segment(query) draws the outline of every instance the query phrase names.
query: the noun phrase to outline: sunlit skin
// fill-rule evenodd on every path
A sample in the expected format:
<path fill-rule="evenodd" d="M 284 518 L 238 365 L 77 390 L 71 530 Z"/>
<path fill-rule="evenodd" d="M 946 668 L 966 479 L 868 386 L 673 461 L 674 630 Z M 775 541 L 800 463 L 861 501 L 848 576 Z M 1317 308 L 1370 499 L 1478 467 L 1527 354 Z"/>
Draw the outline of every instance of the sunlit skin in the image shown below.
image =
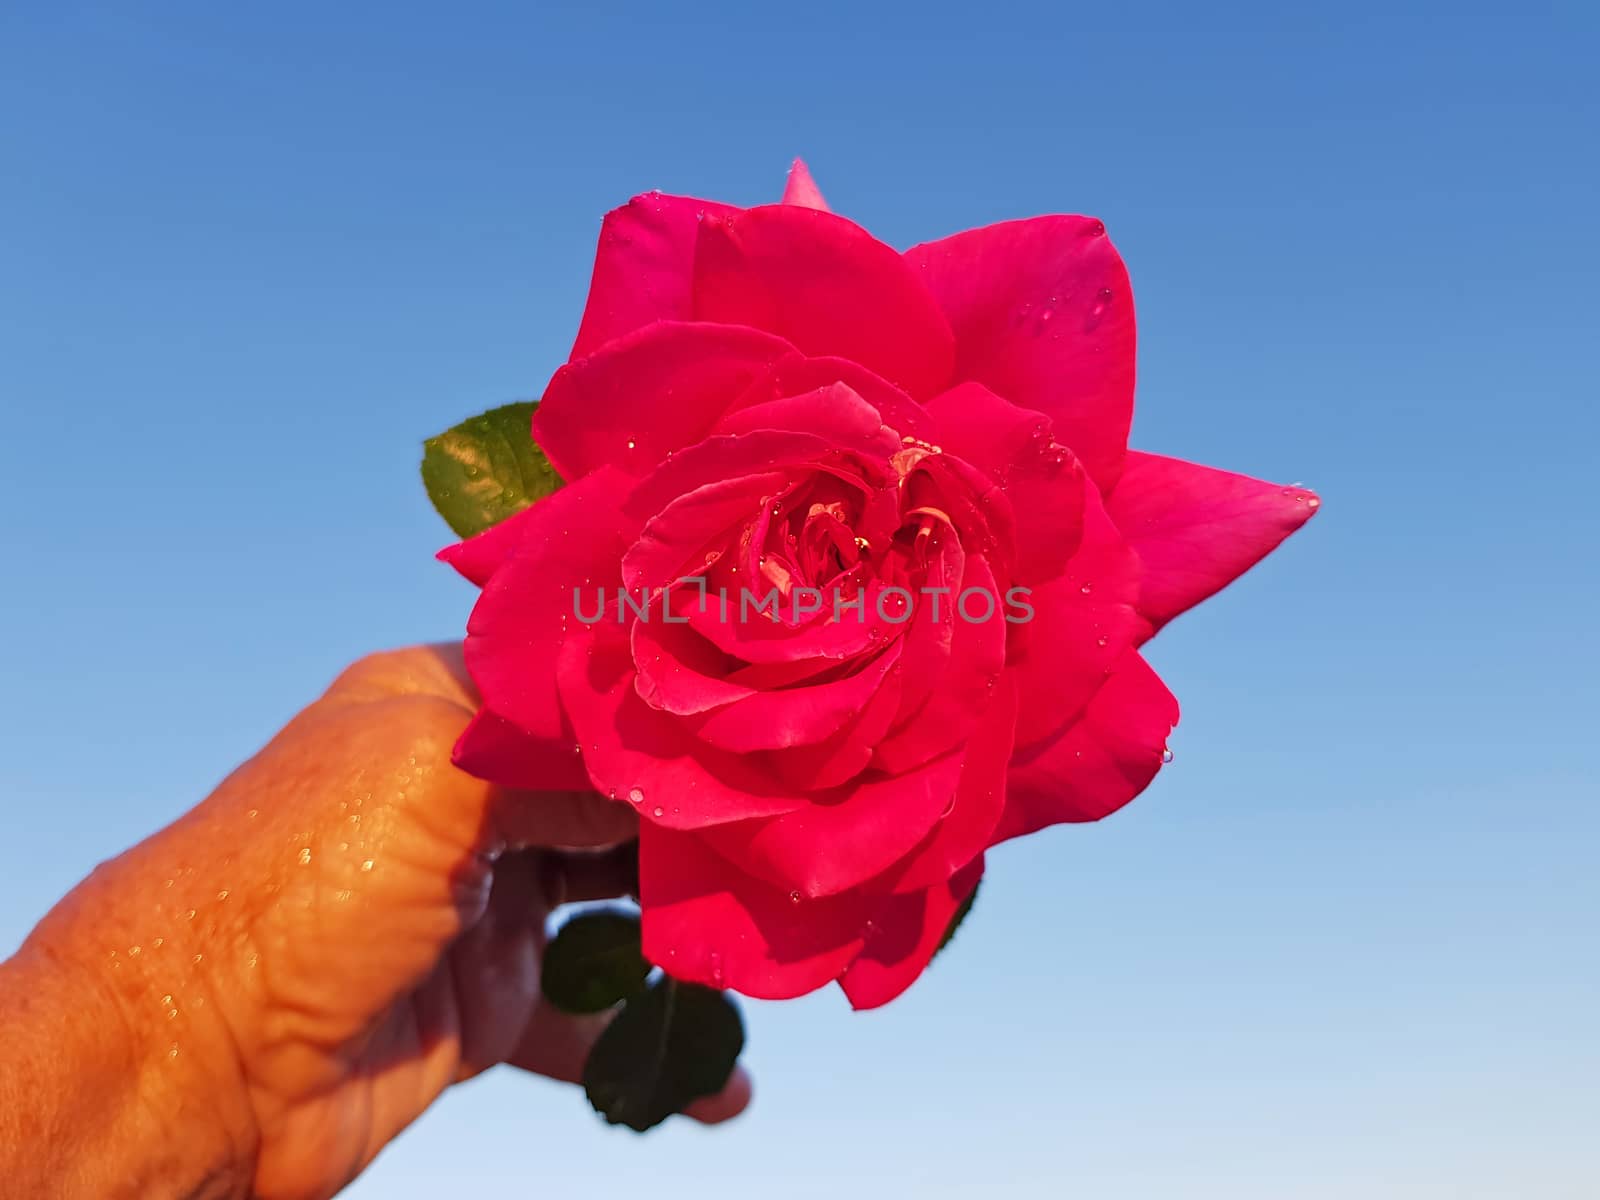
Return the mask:
<path fill-rule="evenodd" d="M 244 1197 L 295 1200 L 333 1196 L 449 1086 L 503 1062 L 559 1080 L 574 1080 L 604 1019 L 564 1016 L 539 1001 L 538 968 L 548 913 L 561 902 L 617 895 L 626 887 L 625 853 L 603 850 L 632 836 L 632 811 L 592 796 L 507 794 L 455 770 L 449 752 L 477 703 L 455 649 L 419 648 L 368 657 L 354 666 L 191 813 L 95 872 L 56 906 L 0 974 L 0 1192 L 27 1197 Z M 750 1082 L 741 1069 L 721 1094 L 698 1102 L 690 1115 L 710 1123 L 734 1116 L 749 1102 Z M 590 1121 L 580 1101 L 570 1119 Z"/>

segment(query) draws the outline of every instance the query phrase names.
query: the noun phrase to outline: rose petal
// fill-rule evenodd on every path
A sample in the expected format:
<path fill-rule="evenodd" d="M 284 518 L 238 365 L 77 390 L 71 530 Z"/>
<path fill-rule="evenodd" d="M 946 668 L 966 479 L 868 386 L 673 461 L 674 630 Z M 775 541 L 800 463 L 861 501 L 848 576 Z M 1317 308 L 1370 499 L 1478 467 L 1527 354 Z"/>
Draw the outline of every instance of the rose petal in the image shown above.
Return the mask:
<path fill-rule="evenodd" d="M 892 897 L 872 914 L 871 925 L 863 950 L 839 981 L 853 1009 L 861 1010 L 882 1006 L 903 993 L 922 973 L 937 950 L 956 911 L 976 887 L 983 873 L 984 861 L 980 856 L 947 882 L 919 892 Z"/>
<path fill-rule="evenodd" d="M 879 897 L 860 891 L 823 899 L 792 901 L 787 892 L 751 877 L 709 849 L 699 837 L 642 822 L 640 834 L 640 893 L 644 956 L 676 979 L 734 990 L 759 999 L 785 999 L 811 992 L 836 978 L 863 947 L 866 921 Z"/>
<path fill-rule="evenodd" d="M 522 535 L 516 549 L 487 582 L 469 619 L 464 649 L 465 664 L 482 697 L 483 706 L 527 735 L 553 744 L 571 760 L 573 742 L 562 714 L 551 666 L 575 616 L 575 589 L 615 583 L 631 524 L 615 508 L 627 482 L 607 468 L 563 487 L 517 516 Z M 457 764 L 472 773 L 497 779 L 487 772 L 504 769 L 511 756 L 495 752 L 479 758 L 479 748 L 501 746 L 502 738 L 480 740 L 476 735 L 458 747 Z M 550 780 L 546 787 L 570 786 Z"/>
<path fill-rule="evenodd" d="M 559 369 L 551 380 L 533 417 L 533 435 L 559 473 L 569 481 L 609 463 L 634 476 L 644 475 L 674 451 L 702 440 L 728 407 L 768 365 L 795 352 L 783 339 L 745 327 L 663 320 L 644 326 Z"/>
<path fill-rule="evenodd" d="M 1082 539 L 1062 575 L 1032 589 L 1025 600 L 1033 609 L 1032 619 L 1012 626 L 1010 661 L 1026 702 L 1018 718 L 1017 747 L 1022 750 L 1057 734 L 1079 715 L 1127 650 L 1147 640 L 1151 627 L 1134 606 L 1139 596 L 1141 563 L 1105 512 L 1098 491 L 1090 484 L 1086 491 Z"/>
<path fill-rule="evenodd" d="M 483 708 L 473 718 L 458 739 L 453 751 L 453 763 L 468 773 L 507 788 L 535 791 L 590 791 L 590 783 L 570 732 L 564 730 L 558 738 L 532 736 L 489 710 Z"/>
<path fill-rule="evenodd" d="M 902 645 L 896 641 L 840 678 L 791 687 L 778 691 L 758 691 L 731 700 L 697 718 L 684 722 L 700 740 L 725 750 L 742 753 L 815 745 L 834 736 L 850 721 L 861 714 L 885 677 L 900 660 Z"/>
<path fill-rule="evenodd" d="M 680 727 L 677 720 L 650 707 L 637 693 L 627 628 L 604 621 L 566 640 L 555 663 L 562 705 L 571 723 L 594 789 L 609 797 L 637 803 L 642 823 L 685 829 L 788 812 L 804 805 L 806 799 L 790 794 L 746 757 L 729 754 L 697 742 Z"/>
<path fill-rule="evenodd" d="M 989 844 L 1005 809 L 1007 766 L 1012 753 L 1018 701 L 1015 679 L 1008 673 L 997 688 L 994 696 L 962 750 L 962 768 L 953 803 L 924 844 L 909 856 L 895 882 L 895 892 L 914 891 L 943 883 L 980 855 Z"/>
<path fill-rule="evenodd" d="M 515 552 L 531 522 L 535 522 L 536 505 L 520 511 L 473 536 L 440 550 L 436 557 L 454 568 L 464 577 L 482 589 L 492 576 Z"/>
<path fill-rule="evenodd" d="M 1008 777 L 1006 810 L 993 841 L 998 842 L 1054 824 L 1099 820 L 1129 802 L 1147 786 L 1161 766 L 1168 737 L 1179 716 L 1177 701 L 1136 650 L 1128 650 L 1079 718 L 1055 741 L 1014 758 Z"/>
<path fill-rule="evenodd" d="M 957 341 L 954 379 L 979 381 L 1015 404 L 1050 415 L 1058 439 L 1070 448 L 1104 490 L 1114 483 L 1121 469 L 1133 407 L 1135 336 L 1133 304 L 1126 269 L 1099 221 L 1083 216 L 1048 216 L 991 225 L 911 248 L 904 257 L 918 270 L 948 319 Z"/>
<path fill-rule="evenodd" d="M 892 773 L 903 772 L 964 741 L 994 696 L 1005 662 L 1006 630 L 1004 597 L 998 593 L 992 571 L 982 557 L 967 555 L 960 591 L 944 598 L 945 607 L 940 618 L 949 617 L 951 636 L 947 668 L 935 678 L 925 701 L 908 714 L 904 700 L 898 728 L 876 748 L 873 765 Z M 964 608 L 960 598 L 974 592 Z M 982 602 L 985 595 L 992 608 Z"/>
<path fill-rule="evenodd" d="M 858 716 L 832 737 L 816 745 L 769 752 L 762 757 L 785 784 L 802 793 L 812 793 L 837 787 L 859 776 L 868 768 L 874 751 L 898 714 L 902 692 L 902 674 L 892 670 Z"/>
<path fill-rule="evenodd" d="M 1156 628 L 1220 590 L 1258 562 L 1313 515 L 1321 503 L 1315 494 L 1303 488 L 1282 486 L 1165 456 L 1130 451 L 1123 477 L 1106 503 L 1109 514 L 1142 560 L 1143 572 L 1139 607 Z"/>
<path fill-rule="evenodd" d="M 801 206 L 823 211 L 831 211 L 814 181 L 810 172 L 803 160 L 797 157 L 790 168 L 782 200 L 784 204 Z"/>
<path fill-rule="evenodd" d="M 691 316 L 692 264 L 701 215 L 725 217 L 739 211 L 732 206 L 696 198 L 666 195 L 656 192 L 639 196 L 604 217 L 586 307 L 570 358 L 589 354 L 607 342 L 657 320 L 688 320 Z"/>
<path fill-rule="evenodd" d="M 1073 453 L 1054 439 L 1048 417 L 1010 404 L 979 383 L 962 383 L 929 401 L 927 408 L 936 421 L 942 449 L 988 472 L 1005 489 L 1014 513 L 1016 551 L 1012 569 L 1014 582 L 1026 585 L 1040 583 L 1059 575 L 1076 547 L 1083 519 L 1086 477 Z"/>
<path fill-rule="evenodd" d="M 721 559 L 727 557 L 727 541 L 773 496 L 779 494 L 789 481 L 789 476 L 779 470 L 717 480 L 684 492 L 649 520 L 623 559 L 622 572 L 625 585 L 633 590 L 661 588 L 680 580 L 703 580 L 705 584 L 685 583 L 684 588 L 713 588 L 712 578 Z"/>
<path fill-rule="evenodd" d="M 816 798 L 790 813 L 767 820 L 725 824 L 701 832 L 706 844 L 741 867 L 783 889 L 793 889 L 805 897 L 831 896 L 858 886 L 898 863 L 930 832 L 956 793 L 962 766 L 962 755 L 953 753 L 904 774 L 872 777 L 828 796 Z"/>
<path fill-rule="evenodd" d="M 726 419 L 734 418 L 746 408 L 815 390 L 833 383 L 843 383 L 878 412 L 882 421 L 897 435 L 934 440 L 932 423 L 922 405 L 902 390 L 860 364 L 839 357 L 795 355 L 772 364 L 754 379 L 745 393 L 730 405 Z"/>
<path fill-rule="evenodd" d="M 919 399 L 934 394 L 949 382 L 953 348 L 949 326 L 920 280 L 895 252 L 855 224 L 833 214 L 791 205 L 758 207 L 704 222 L 694 258 L 694 313 L 697 319 L 747 325 L 783 336 L 808 354 L 837 356 L 857 361 Z"/>

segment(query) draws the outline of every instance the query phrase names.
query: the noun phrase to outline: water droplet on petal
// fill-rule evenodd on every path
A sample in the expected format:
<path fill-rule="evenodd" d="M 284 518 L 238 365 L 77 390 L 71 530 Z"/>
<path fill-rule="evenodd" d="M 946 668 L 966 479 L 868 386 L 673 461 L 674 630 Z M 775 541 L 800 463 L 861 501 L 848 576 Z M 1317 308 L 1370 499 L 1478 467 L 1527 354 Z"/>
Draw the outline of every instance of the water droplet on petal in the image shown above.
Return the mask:
<path fill-rule="evenodd" d="M 797 905 L 801 903 L 802 899 L 802 895 L 800 891 L 796 890 L 792 890 L 789 894 L 789 899 L 791 903 Z"/>
<path fill-rule="evenodd" d="M 641 788 L 637 787 L 632 787 L 628 793 L 628 799 L 630 803 L 636 804 L 641 804 L 644 798 L 644 794 Z"/>
<path fill-rule="evenodd" d="M 1160 756 L 1162 764 L 1170 764 L 1174 759 L 1173 751 L 1169 748 L 1163 748 Z"/>
<path fill-rule="evenodd" d="M 1092 583 L 1086 582 L 1080 586 L 1080 593 L 1084 595 L 1089 595 L 1092 591 Z"/>
<path fill-rule="evenodd" d="M 657 818 L 662 818 L 665 814 L 664 808 L 660 806 L 656 806 L 653 810 L 652 815 Z"/>

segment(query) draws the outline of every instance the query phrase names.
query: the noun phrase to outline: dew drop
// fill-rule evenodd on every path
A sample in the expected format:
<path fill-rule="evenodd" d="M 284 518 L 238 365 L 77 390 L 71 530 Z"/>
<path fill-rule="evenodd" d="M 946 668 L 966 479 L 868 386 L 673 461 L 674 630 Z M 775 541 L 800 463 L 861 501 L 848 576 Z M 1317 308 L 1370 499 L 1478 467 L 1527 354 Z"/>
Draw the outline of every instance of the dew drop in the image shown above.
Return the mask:
<path fill-rule="evenodd" d="M 1106 227 L 1102 221 L 1095 220 L 1090 227 L 1089 232 L 1091 236 L 1104 236 L 1106 233 Z"/>
<path fill-rule="evenodd" d="M 636 440 L 629 438 L 626 444 L 628 450 L 634 450 L 636 447 Z"/>
<path fill-rule="evenodd" d="M 1101 288 L 1097 294 L 1095 300 L 1086 317 L 1084 324 L 1085 331 L 1091 331 L 1099 325 L 1113 299 L 1113 291 L 1109 288 Z"/>
<path fill-rule="evenodd" d="M 1162 764 L 1170 764 L 1174 759 L 1173 751 L 1169 748 L 1163 748 L 1160 756 Z"/>
<path fill-rule="evenodd" d="M 1080 586 L 1080 593 L 1084 595 L 1089 595 L 1092 591 L 1092 584 L 1087 582 L 1086 582 Z"/>
<path fill-rule="evenodd" d="M 789 899 L 791 903 L 797 905 L 801 903 L 802 899 L 801 891 L 793 890 L 789 894 Z"/>
<path fill-rule="evenodd" d="M 361 864 L 360 868 L 362 872 L 370 872 L 374 866 L 374 859 L 365 859 Z"/>
<path fill-rule="evenodd" d="M 1104 647 L 1108 645 L 1108 638 L 1103 635 L 1096 639 L 1096 642 L 1099 647 Z"/>
<path fill-rule="evenodd" d="M 308 847 L 304 847 L 299 851 L 298 858 L 299 864 L 303 866 L 311 864 L 312 858 L 312 850 Z"/>
<path fill-rule="evenodd" d="M 628 798 L 629 802 L 636 805 L 641 804 L 644 798 L 644 794 L 641 788 L 637 787 L 632 787 L 628 793 Z"/>
<path fill-rule="evenodd" d="M 664 808 L 660 806 L 656 806 L 652 811 L 652 815 L 657 818 L 660 818 L 664 816 Z"/>

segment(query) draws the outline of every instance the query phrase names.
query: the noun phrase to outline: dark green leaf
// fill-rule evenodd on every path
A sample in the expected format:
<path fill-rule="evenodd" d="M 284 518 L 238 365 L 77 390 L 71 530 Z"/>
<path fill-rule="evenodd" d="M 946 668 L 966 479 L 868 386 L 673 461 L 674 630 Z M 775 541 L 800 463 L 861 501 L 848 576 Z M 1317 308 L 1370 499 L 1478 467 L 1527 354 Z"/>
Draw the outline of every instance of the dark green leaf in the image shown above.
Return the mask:
<path fill-rule="evenodd" d="M 479 533 L 556 490 L 563 483 L 531 436 L 531 419 L 536 406 L 533 402 L 520 402 L 497 408 L 469 419 L 424 443 L 421 474 L 431 502 L 453 530 L 464 538 Z"/>
<path fill-rule="evenodd" d="M 724 992 L 661 977 L 645 993 L 631 997 L 592 1047 L 582 1078 L 591 1105 L 612 1124 L 624 1124 L 642 1133 L 698 1098 L 718 1093 L 728 1080 L 744 1044 L 744 1030 L 738 1010 Z"/>
<path fill-rule="evenodd" d="M 981 879 L 954 913 L 946 930 L 936 950 L 935 954 L 945 949 L 953 939 L 957 930 L 972 909 Z"/>
<path fill-rule="evenodd" d="M 543 959 L 541 982 L 543 993 L 556 1007 L 571 1013 L 599 1012 L 642 990 L 651 968 L 641 953 L 639 918 L 631 914 L 613 910 L 583 912 L 566 922 L 548 946 Z"/>

